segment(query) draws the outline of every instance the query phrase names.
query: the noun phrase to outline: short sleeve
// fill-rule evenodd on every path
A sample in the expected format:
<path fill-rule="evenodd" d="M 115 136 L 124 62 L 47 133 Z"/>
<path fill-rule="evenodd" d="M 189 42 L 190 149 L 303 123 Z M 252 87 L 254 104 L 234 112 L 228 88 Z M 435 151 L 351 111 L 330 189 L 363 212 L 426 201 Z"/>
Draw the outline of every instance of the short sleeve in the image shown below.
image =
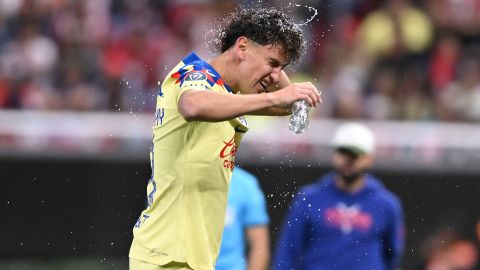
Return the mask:
<path fill-rule="evenodd" d="M 214 81 L 213 74 L 206 69 L 200 66 L 192 65 L 187 65 L 178 69 L 176 72 L 172 73 L 171 77 L 174 81 L 174 85 L 179 88 L 178 94 L 176 99 L 179 100 L 180 94 L 187 90 L 195 89 L 196 90 L 205 90 L 209 91 L 213 89 Z"/>

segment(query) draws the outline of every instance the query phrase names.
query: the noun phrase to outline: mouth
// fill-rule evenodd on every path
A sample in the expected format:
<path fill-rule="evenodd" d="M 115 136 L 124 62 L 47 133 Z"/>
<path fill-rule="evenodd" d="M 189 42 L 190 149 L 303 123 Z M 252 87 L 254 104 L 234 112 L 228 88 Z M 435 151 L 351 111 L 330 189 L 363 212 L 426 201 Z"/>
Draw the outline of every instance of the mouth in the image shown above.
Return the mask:
<path fill-rule="evenodd" d="M 347 176 L 350 175 L 352 175 L 354 172 L 355 171 L 351 168 L 344 168 L 343 170 L 343 174 Z"/>
<path fill-rule="evenodd" d="M 264 91 L 267 91 L 267 86 L 265 82 L 264 81 L 260 81 L 260 85 L 261 85 Z"/>

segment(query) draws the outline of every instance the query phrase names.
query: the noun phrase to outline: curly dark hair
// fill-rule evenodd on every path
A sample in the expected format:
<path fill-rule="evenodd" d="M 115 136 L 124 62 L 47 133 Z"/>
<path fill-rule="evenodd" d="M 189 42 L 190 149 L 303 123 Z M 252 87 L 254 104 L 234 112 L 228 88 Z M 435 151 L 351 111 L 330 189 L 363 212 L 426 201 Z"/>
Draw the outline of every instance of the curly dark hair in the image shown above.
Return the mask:
<path fill-rule="evenodd" d="M 280 11 L 272 9 L 245 9 L 238 12 L 233 13 L 231 17 L 227 19 L 226 27 L 222 30 L 220 35 L 221 49 L 222 53 L 234 45 L 236 41 L 239 37 L 244 36 L 261 45 L 281 45 L 283 48 L 283 52 L 289 62 L 297 62 L 305 48 L 305 41 L 301 30 L 297 25 L 293 23 L 291 18 L 284 13 Z"/>

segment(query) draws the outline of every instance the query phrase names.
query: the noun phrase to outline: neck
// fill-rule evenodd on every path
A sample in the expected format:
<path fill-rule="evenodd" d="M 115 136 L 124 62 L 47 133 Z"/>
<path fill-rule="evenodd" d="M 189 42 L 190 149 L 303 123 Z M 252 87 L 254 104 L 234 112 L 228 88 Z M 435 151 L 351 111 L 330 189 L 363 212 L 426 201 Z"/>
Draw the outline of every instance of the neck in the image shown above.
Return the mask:
<path fill-rule="evenodd" d="M 227 51 L 212 59 L 207 62 L 220 74 L 220 75 L 223 81 L 231 87 L 234 91 L 235 92 L 237 88 L 237 84 L 236 82 L 232 77 L 229 71 L 231 71 L 231 67 L 235 66 L 233 62 L 233 61 L 229 55 L 229 52 Z"/>
<path fill-rule="evenodd" d="M 334 181 L 336 187 L 343 191 L 344 191 L 348 193 L 355 193 L 359 191 L 364 187 L 365 183 L 365 178 L 363 175 L 359 177 L 352 182 L 350 183 L 344 180 L 341 176 L 337 174 Z"/>

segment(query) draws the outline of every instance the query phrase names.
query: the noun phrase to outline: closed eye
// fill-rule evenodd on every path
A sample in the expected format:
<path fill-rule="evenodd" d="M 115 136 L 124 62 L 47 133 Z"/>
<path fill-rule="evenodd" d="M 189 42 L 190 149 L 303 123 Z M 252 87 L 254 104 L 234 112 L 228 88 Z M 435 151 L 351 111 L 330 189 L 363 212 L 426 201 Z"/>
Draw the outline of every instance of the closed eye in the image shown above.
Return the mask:
<path fill-rule="evenodd" d="M 273 68 L 280 68 L 282 71 L 288 64 L 288 63 L 283 65 L 277 60 L 272 58 L 270 59 L 269 60 L 269 65 Z"/>
<path fill-rule="evenodd" d="M 274 68 L 281 67 L 281 65 L 278 61 L 274 60 L 271 60 L 269 63 L 270 66 Z"/>

